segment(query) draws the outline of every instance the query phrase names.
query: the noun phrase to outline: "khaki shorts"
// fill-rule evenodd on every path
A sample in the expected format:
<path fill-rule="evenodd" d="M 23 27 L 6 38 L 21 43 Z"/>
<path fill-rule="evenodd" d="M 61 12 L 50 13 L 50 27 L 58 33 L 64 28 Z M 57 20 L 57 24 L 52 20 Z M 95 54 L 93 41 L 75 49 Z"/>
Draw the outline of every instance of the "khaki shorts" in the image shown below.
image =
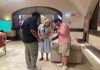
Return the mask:
<path fill-rule="evenodd" d="M 60 53 L 65 56 L 69 56 L 70 54 L 70 45 L 66 44 L 62 45 L 60 45 L 59 48 L 59 53 Z"/>

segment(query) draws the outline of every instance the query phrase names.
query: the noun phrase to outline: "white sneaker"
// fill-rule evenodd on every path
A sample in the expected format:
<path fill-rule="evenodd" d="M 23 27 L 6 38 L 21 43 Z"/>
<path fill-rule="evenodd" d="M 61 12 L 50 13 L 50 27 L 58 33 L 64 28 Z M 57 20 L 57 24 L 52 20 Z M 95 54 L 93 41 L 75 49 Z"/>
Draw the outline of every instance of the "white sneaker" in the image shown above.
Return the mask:
<path fill-rule="evenodd" d="M 42 68 L 38 67 L 34 70 L 42 70 L 40 69 Z"/>
<path fill-rule="evenodd" d="M 58 67 L 62 67 L 63 65 L 64 64 L 61 63 L 57 64 Z"/>
<path fill-rule="evenodd" d="M 67 70 L 67 66 L 64 66 L 60 69 L 63 70 Z"/>

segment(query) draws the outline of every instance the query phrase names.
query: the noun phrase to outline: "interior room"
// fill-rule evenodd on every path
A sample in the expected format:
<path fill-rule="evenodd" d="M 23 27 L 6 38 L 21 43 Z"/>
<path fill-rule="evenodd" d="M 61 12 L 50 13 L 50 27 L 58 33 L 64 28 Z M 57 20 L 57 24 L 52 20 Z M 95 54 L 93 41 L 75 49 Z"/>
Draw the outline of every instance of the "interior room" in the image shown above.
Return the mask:
<path fill-rule="evenodd" d="M 62 59 L 58 51 L 59 49 L 59 35 L 58 38 L 55 40 L 53 41 L 50 39 L 56 36 L 55 32 L 56 32 L 60 31 L 58 30 L 54 32 L 54 28 L 58 26 L 54 25 L 54 19 L 58 18 L 69 27 L 70 31 L 71 41 L 70 55 L 68 58 L 68 68 L 64 70 L 100 70 L 100 1 L 98 0 L 42 0 L 44 1 L 38 0 L 0 0 L 0 70 L 27 70 L 26 60 L 25 51 L 25 43 L 23 43 L 23 34 L 22 27 L 25 23 L 26 20 L 30 17 L 32 17 L 32 13 L 34 12 L 38 12 L 40 14 L 40 18 L 37 21 L 37 25 L 44 25 L 45 20 L 48 18 L 51 24 L 50 29 L 51 27 L 51 33 L 49 37 L 50 40 L 51 50 L 49 54 L 49 61 L 44 60 L 48 56 L 44 55 L 44 59 L 43 61 L 38 60 L 41 58 L 41 52 L 38 50 L 37 67 L 40 67 L 41 69 L 42 70 L 62 70 L 62 67 L 58 67 L 57 64 L 62 63 Z M 38 47 L 39 49 L 39 43 L 41 42 L 38 42 Z M 37 36 L 39 36 L 38 34 L 38 30 L 37 32 Z M 30 70 L 34 70 L 32 69 L 27 69 Z M 41 70 L 39 69 L 34 69 L 37 70 Z"/>

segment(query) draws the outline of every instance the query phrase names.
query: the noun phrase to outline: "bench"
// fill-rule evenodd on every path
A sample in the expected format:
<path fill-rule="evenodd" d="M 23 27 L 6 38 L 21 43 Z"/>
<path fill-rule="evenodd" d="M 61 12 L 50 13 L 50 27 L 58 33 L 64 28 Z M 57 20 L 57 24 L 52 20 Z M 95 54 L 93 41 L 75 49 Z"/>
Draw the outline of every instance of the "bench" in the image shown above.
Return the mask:
<path fill-rule="evenodd" d="M 73 37 L 71 40 L 72 44 L 70 52 L 70 56 L 68 58 L 68 63 L 82 63 L 82 52 L 80 44 L 78 43 L 77 42 Z M 58 52 L 58 40 L 57 39 L 54 41 L 52 41 L 52 46 L 50 60 L 51 58 L 51 62 L 61 62 L 61 58 Z"/>

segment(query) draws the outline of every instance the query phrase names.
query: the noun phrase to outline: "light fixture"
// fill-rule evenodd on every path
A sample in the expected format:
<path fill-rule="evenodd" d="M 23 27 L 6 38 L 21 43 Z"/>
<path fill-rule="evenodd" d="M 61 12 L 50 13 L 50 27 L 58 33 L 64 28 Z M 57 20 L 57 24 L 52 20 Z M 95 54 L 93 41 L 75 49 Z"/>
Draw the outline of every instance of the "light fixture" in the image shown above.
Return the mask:
<path fill-rule="evenodd" d="M 66 13 L 66 17 L 68 18 L 73 17 L 78 17 L 82 14 L 78 13 Z"/>
<path fill-rule="evenodd" d="M 65 16 L 69 18 L 71 17 L 71 13 L 66 13 L 66 15 Z"/>
<path fill-rule="evenodd" d="M 9 17 L 5 17 L 5 20 L 10 20 L 10 18 Z"/>

